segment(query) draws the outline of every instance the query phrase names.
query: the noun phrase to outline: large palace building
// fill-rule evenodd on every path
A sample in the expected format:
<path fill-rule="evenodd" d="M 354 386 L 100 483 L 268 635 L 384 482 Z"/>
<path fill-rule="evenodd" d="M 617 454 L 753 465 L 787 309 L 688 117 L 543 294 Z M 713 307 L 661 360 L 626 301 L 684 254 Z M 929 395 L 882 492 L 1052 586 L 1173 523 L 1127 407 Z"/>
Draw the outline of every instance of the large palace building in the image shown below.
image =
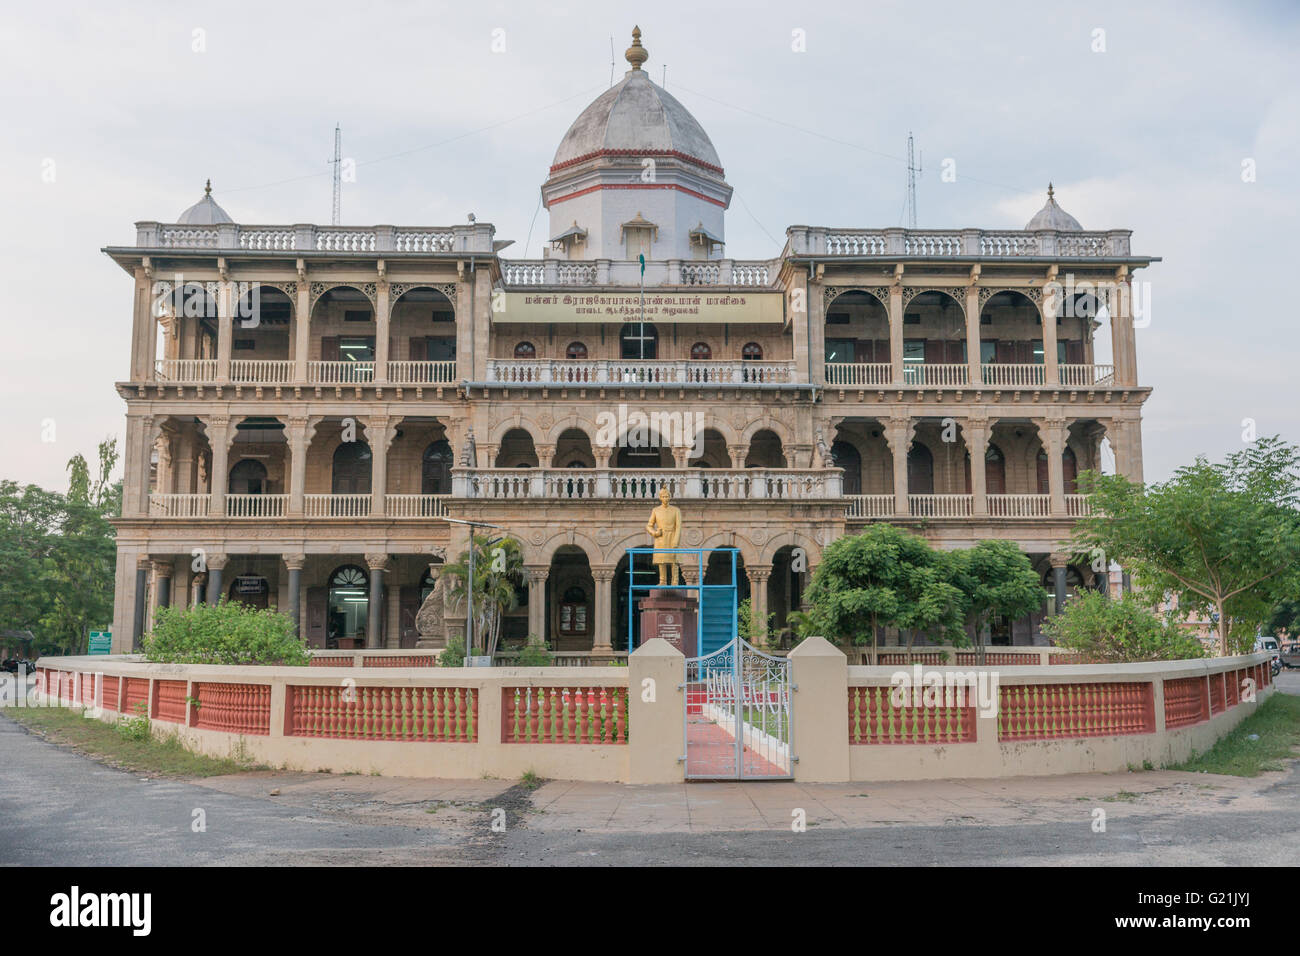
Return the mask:
<path fill-rule="evenodd" d="M 174 223 L 138 222 L 136 245 L 105 250 L 135 280 L 130 378 L 116 387 L 127 404 L 124 505 L 118 533 L 114 650 L 130 650 L 158 607 L 229 598 L 288 611 L 314 647 L 415 647 L 415 617 L 441 559 L 466 548 L 466 519 L 497 525 L 521 544 L 525 563 L 519 607 L 506 618 L 506 642 L 545 641 L 554 649 L 604 657 L 627 647 L 627 549 L 650 545 L 646 520 L 663 486 L 683 513 L 682 547 L 739 550 L 741 596 L 783 629 L 826 545 L 873 522 L 895 522 L 948 549 L 992 538 L 1018 542 L 1056 596 L 1042 611 L 1051 614 L 1074 588 L 1097 586 L 1091 567 L 1063 550 L 1073 522 L 1089 505 L 1074 487 L 1077 472 L 1103 466 L 1142 479 L 1141 408 L 1150 391 L 1137 378 L 1132 271 L 1155 260 L 1131 254 L 1129 230 L 1087 231 L 1048 194 L 1046 204 L 1022 230 L 788 227 L 784 247 L 765 260 L 731 259 L 725 246 L 725 215 L 733 192 L 712 141 L 694 117 L 641 69 L 648 55 L 635 32 L 626 76 L 587 107 L 563 136 L 541 189 L 552 236 L 541 260 L 508 260 L 492 226 L 240 225 L 207 193 Z M 1036 616 L 994 624 L 992 643 L 1041 642 Z M 445 632 L 461 632 L 465 616 L 448 603 Z"/>

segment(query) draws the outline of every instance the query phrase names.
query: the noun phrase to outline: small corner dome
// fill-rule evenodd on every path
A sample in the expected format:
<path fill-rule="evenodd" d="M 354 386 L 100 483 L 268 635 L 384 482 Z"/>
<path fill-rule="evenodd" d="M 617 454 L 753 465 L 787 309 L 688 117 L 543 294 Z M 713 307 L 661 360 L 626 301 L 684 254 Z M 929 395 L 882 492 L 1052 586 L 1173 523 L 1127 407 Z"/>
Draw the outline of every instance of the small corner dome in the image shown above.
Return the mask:
<path fill-rule="evenodd" d="M 1055 201 L 1053 185 L 1049 183 L 1047 203 L 1033 217 L 1025 227 L 1025 231 L 1046 230 L 1052 230 L 1060 232 L 1084 231 L 1078 220 L 1063 210 Z"/>
<path fill-rule="evenodd" d="M 204 196 L 196 203 L 185 210 L 177 220 L 177 224 L 190 225 L 214 225 L 234 222 L 227 212 L 214 201 L 211 195 L 211 184 L 209 179 L 205 187 Z"/>
<path fill-rule="evenodd" d="M 554 156 L 553 167 L 606 151 L 659 151 L 680 153 L 711 166 L 721 168 L 721 161 L 709 137 L 697 120 L 680 102 L 652 82 L 641 66 L 650 56 L 641 44 L 639 28 L 633 31 L 633 45 L 624 54 L 631 67 L 620 82 L 603 93 L 584 110 L 566 132 Z"/>

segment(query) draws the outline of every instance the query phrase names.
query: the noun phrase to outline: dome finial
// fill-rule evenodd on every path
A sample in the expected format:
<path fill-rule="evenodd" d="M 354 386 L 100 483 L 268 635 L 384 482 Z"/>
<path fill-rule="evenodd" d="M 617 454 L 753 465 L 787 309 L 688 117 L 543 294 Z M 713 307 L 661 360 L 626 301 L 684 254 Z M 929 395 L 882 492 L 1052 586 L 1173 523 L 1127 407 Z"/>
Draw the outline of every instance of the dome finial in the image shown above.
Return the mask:
<path fill-rule="evenodd" d="M 205 185 L 205 196 L 210 196 L 211 192 L 211 183 L 210 178 L 208 178 Z"/>
<path fill-rule="evenodd" d="M 641 32 L 638 26 L 634 26 L 632 33 L 632 45 L 625 52 L 625 57 L 630 64 L 633 70 L 640 70 L 643 63 L 649 59 L 648 51 L 641 45 Z"/>
<path fill-rule="evenodd" d="M 1053 185 L 1049 180 L 1048 197 L 1049 202 L 1054 202 L 1054 190 Z"/>

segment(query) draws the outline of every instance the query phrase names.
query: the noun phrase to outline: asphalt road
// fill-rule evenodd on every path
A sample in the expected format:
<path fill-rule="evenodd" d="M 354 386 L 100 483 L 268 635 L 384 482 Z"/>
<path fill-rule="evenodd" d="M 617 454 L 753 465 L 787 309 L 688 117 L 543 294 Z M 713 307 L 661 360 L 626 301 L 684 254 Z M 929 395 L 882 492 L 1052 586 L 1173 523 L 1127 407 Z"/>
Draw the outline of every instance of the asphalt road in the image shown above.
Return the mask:
<path fill-rule="evenodd" d="M 743 864 L 762 865 L 915 864 L 926 865 L 1294 865 L 1300 861 L 1300 760 L 1246 793 L 1206 797 L 1193 808 L 1140 800 L 1111 815 L 1105 835 L 1094 834 L 1083 812 L 1070 820 L 1045 811 L 1038 823 L 1032 805 L 1014 826 L 949 821 L 937 826 L 904 823 L 791 832 L 788 827 L 714 832 L 651 832 L 530 825 L 531 794 L 505 782 L 475 782 L 481 796 L 427 816 L 428 799 L 413 782 L 409 801 L 379 805 L 366 795 L 367 778 L 356 778 L 351 793 L 343 786 L 329 798 L 285 803 L 249 788 L 249 780 L 222 785 L 149 778 L 109 768 L 37 738 L 0 714 L 0 865 L 134 866 L 139 865 L 570 865 Z M 503 834 L 490 831 L 490 809 L 504 806 L 510 822 Z M 1286 675 L 1284 690 L 1300 690 L 1300 675 Z M 196 832 L 196 810 L 205 826 Z"/>

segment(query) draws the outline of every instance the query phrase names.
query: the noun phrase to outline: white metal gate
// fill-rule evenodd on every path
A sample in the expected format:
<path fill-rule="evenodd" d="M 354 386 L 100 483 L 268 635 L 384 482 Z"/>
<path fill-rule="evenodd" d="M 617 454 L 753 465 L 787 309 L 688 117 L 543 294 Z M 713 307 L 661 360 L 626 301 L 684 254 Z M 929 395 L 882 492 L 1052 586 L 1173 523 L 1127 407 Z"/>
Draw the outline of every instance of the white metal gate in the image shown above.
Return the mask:
<path fill-rule="evenodd" d="M 767 655 L 738 637 L 716 652 L 686 660 L 685 705 L 685 759 L 687 779 L 790 779 L 793 775 L 793 756 L 791 752 L 790 664 L 787 659 Z"/>

